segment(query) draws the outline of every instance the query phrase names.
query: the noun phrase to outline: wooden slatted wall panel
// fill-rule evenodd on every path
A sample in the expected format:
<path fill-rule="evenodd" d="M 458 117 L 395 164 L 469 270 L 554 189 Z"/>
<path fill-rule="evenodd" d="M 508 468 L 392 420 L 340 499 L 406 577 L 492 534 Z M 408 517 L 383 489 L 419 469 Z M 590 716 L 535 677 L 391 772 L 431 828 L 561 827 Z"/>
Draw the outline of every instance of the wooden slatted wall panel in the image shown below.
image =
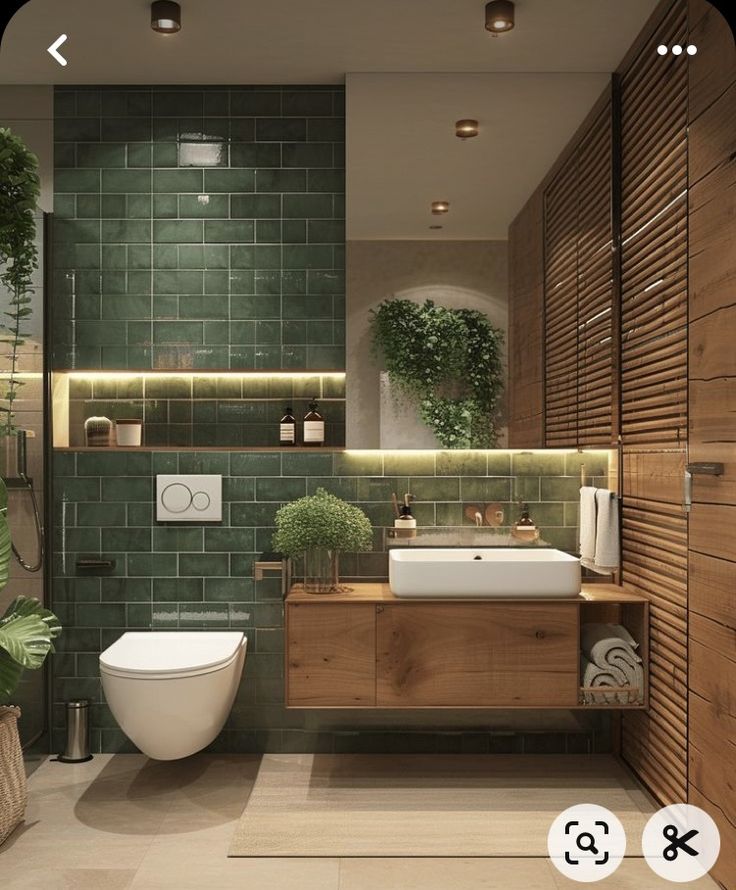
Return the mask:
<path fill-rule="evenodd" d="M 581 145 L 578 154 L 578 175 L 579 187 L 578 212 L 578 446 L 610 445 L 612 441 L 613 403 L 613 311 L 614 283 L 613 278 L 612 189 L 612 128 L 610 101 L 594 123 Z"/>
<path fill-rule="evenodd" d="M 626 714 L 622 721 L 622 754 L 662 803 L 683 802 L 687 797 L 687 517 L 681 506 L 687 426 L 687 55 L 659 57 L 656 46 L 687 43 L 687 0 L 677 0 L 664 12 L 664 20 L 621 76 L 621 427 L 623 451 L 622 573 L 624 584 L 650 599 L 650 707 L 648 713 Z"/>
<path fill-rule="evenodd" d="M 698 46 L 698 54 L 690 60 L 689 217 L 690 245 L 689 305 L 690 323 L 689 352 L 689 444 L 691 461 L 723 461 L 725 473 L 719 478 L 699 476 L 693 478 L 693 506 L 690 519 L 689 557 L 690 585 L 689 608 L 689 789 L 691 802 L 705 808 L 718 824 L 722 839 L 721 854 L 712 875 L 730 890 L 736 887 L 736 349 L 736 164 L 732 156 L 736 147 L 736 50 L 730 28 L 715 9 L 701 0 L 690 0 L 690 41 Z"/>
<path fill-rule="evenodd" d="M 573 155 L 562 167 L 544 195 L 544 232 L 545 254 L 544 277 L 545 312 L 545 423 L 546 443 L 547 447 L 568 447 L 577 445 L 577 415 L 578 395 L 577 288 L 578 266 L 577 246 L 578 224 L 578 175 L 577 154 Z"/>
<path fill-rule="evenodd" d="M 687 56 L 658 56 L 656 45 L 686 44 L 687 14 L 686 0 L 677 0 L 660 28 L 621 79 L 621 136 L 622 190 L 621 198 L 622 354 L 622 433 L 625 446 L 643 446 L 655 449 L 686 442 L 687 380 Z"/>
<path fill-rule="evenodd" d="M 543 191 L 540 186 L 509 227 L 509 421 L 508 426 L 509 446 L 515 448 L 528 447 L 537 448 L 544 445 L 544 293 Z"/>

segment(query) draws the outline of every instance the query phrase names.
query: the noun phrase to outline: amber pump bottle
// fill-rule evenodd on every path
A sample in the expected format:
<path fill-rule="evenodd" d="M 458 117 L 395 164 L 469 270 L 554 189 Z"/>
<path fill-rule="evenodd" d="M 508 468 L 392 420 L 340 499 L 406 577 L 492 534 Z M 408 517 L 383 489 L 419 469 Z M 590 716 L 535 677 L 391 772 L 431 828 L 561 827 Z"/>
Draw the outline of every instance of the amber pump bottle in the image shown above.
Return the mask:
<path fill-rule="evenodd" d="M 309 405 L 309 412 L 304 416 L 303 431 L 303 444 L 306 446 L 319 446 L 324 445 L 325 437 L 325 424 L 323 416 L 318 411 L 318 404 L 315 396 Z"/>
<path fill-rule="evenodd" d="M 293 415 L 291 407 L 287 405 L 284 416 L 280 419 L 279 441 L 281 446 L 292 446 L 296 445 L 296 420 Z"/>

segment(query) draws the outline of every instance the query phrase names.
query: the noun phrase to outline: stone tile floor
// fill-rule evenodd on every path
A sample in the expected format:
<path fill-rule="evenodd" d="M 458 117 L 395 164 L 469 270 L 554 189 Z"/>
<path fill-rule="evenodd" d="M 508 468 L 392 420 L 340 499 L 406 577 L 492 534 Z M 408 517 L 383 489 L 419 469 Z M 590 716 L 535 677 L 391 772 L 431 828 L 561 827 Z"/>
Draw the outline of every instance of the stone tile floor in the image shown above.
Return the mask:
<path fill-rule="evenodd" d="M 338 859 L 228 859 L 226 850 L 260 765 L 258 756 L 199 756 L 172 763 L 153 762 L 140 755 L 97 755 L 88 764 L 64 765 L 46 759 L 29 779 L 30 801 L 25 822 L 0 849 L 0 886 L 5 890 L 200 890 L 211 887 L 220 890 L 387 890 L 487 890 L 500 887 L 517 890 L 559 890 L 580 886 L 560 876 L 545 858 L 442 859 L 368 858 Z M 614 890 L 664 890 L 672 885 L 657 878 L 642 859 L 627 859 L 614 875 L 600 884 Z M 707 878 L 690 885 L 701 890 L 717 886 Z"/>

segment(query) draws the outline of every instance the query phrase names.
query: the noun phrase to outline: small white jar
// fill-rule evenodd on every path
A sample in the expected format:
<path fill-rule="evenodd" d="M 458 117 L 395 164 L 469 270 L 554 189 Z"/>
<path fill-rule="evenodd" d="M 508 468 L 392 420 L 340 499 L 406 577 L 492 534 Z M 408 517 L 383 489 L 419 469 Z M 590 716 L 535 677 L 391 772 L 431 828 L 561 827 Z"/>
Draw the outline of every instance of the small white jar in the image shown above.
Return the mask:
<path fill-rule="evenodd" d="M 129 447 L 134 447 L 142 445 L 142 421 L 138 419 L 121 419 L 116 421 L 116 441 L 118 446 Z"/>

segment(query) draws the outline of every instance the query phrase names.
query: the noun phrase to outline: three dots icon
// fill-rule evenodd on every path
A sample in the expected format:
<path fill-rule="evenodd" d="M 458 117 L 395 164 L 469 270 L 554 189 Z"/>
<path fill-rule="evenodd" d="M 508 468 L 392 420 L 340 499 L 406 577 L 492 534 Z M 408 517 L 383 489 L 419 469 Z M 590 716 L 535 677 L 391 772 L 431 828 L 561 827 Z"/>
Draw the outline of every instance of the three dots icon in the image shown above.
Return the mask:
<path fill-rule="evenodd" d="M 670 48 L 662 43 L 657 49 L 657 53 L 662 56 L 666 55 L 671 51 L 674 55 L 678 56 L 685 52 L 691 56 L 695 55 L 697 52 L 697 46 L 690 44 L 685 47 L 678 44 L 674 45 Z"/>

